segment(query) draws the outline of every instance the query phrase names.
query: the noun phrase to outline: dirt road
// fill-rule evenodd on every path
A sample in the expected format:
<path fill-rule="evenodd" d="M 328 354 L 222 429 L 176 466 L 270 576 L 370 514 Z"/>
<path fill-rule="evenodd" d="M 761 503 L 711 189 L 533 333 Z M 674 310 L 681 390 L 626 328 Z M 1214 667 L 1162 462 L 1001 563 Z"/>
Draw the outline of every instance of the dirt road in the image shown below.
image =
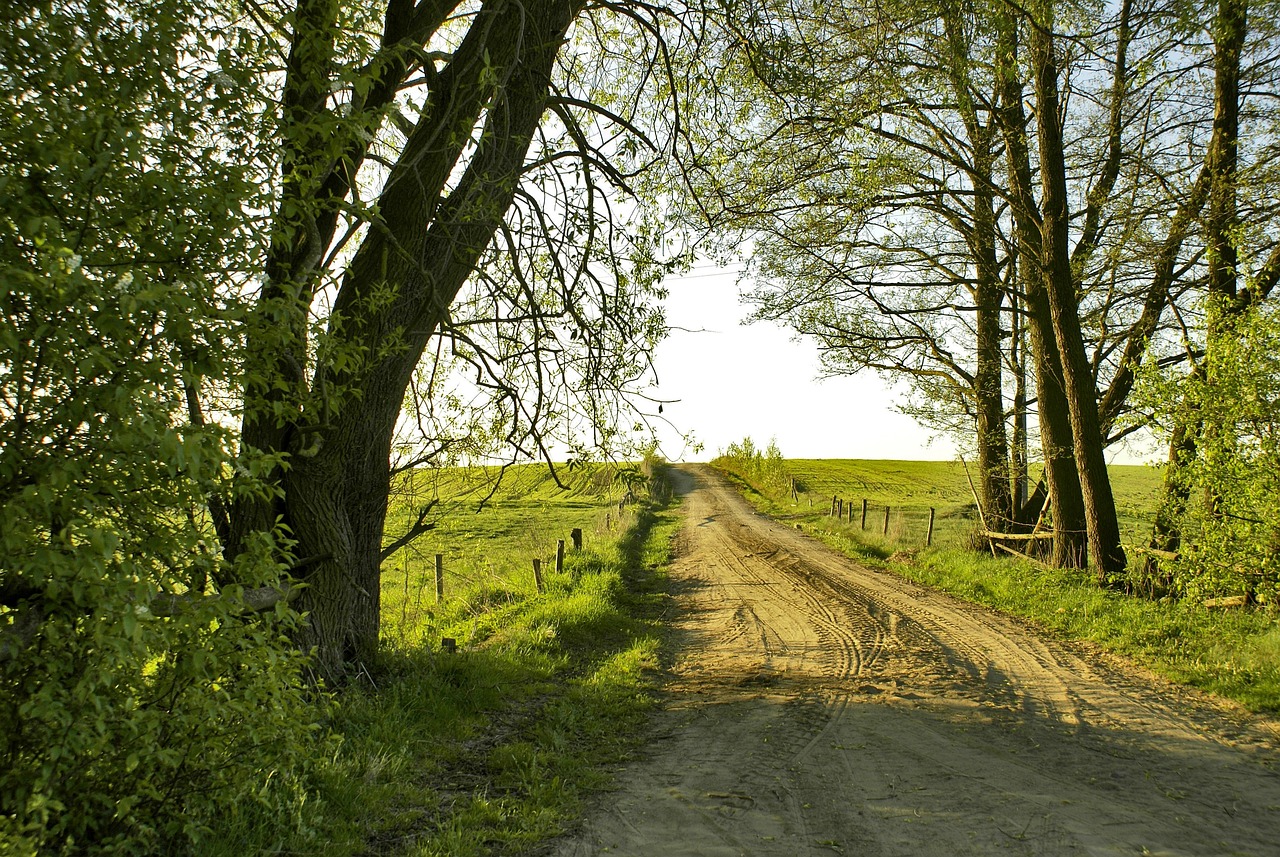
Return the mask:
<path fill-rule="evenodd" d="M 660 857 L 740 855 L 1280 855 L 1280 734 L 1274 723 L 1247 716 L 1081 648 L 1047 640 L 1017 622 L 915 586 L 891 574 L 863 569 L 794 530 L 759 516 L 709 469 L 689 466 L 678 473 L 687 516 L 675 563 L 678 651 L 646 754 L 618 774 L 618 788 L 601 799 L 578 834 L 555 845 L 559 857 L 602 854 Z"/>

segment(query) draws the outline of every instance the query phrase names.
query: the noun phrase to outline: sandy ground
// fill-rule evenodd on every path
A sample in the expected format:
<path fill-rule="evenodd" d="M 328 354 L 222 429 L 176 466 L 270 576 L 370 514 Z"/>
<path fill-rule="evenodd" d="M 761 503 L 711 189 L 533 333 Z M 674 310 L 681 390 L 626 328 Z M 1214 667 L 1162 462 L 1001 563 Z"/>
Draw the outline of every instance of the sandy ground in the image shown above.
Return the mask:
<path fill-rule="evenodd" d="M 954 855 L 1280 855 L 1280 731 L 1275 722 L 1255 718 L 1090 650 L 1045 639 L 1020 623 L 852 563 L 800 533 L 758 515 L 709 469 L 690 466 L 678 474 L 687 516 L 675 559 L 677 654 L 644 756 L 618 772 L 618 787 L 598 801 L 576 834 L 554 843 L 549 853 L 564 857 L 587 855 Z"/>

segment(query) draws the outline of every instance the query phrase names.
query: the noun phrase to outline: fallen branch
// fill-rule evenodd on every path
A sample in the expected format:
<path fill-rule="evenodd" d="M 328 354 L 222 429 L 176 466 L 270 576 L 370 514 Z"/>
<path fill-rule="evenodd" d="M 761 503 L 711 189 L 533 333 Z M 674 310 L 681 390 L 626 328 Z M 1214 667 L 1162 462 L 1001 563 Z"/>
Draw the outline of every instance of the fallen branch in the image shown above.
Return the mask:
<path fill-rule="evenodd" d="M 1146 547 L 1136 546 L 1132 548 L 1134 553 L 1139 554 L 1145 554 L 1169 561 L 1177 561 L 1180 557 L 1180 552 L 1170 551 Z"/>
<path fill-rule="evenodd" d="M 281 602 L 288 603 L 292 601 L 300 594 L 302 587 L 296 584 L 290 584 L 282 587 L 268 586 L 243 591 L 238 598 L 233 600 L 233 611 L 255 613 L 273 608 Z M 194 607 L 229 600 L 224 594 L 208 595 L 198 595 L 192 593 L 178 594 L 166 594 L 157 596 L 143 606 L 154 616 L 165 618 L 180 614 Z"/>
<path fill-rule="evenodd" d="M 973 481 L 969 472 L 967 462 L 962 457 L 961 461 L 965 471 L 967 480 L 979 515 L 979 520 L 983 530 L 989 532 L 984 511 Z M 989 541 L 989 545 L 993 558 L 996 556 L 996 546 L 995 542 Z"/>
<path fill-rule="evenodd" d="M 255 613 L 274 608 L 277 604 L 292 602 L 302 591 L 303 583 L 288 583 L 283 585 L 271 585 L 243 590 L 233 600 L 224 593 L 209 595 L 195 593 L 171 594 L 157 594 L 144 603 L 134 605 L 158 618 L 168 618 L 201 606 L 230 600 L 233 613 Z M 43 594 L 31 589 L 25 605 L 10 610 L 11 623 L 0 628 L 0 664 L 12 660 L 33 642 L 46 618 L 39 606 Z M 302 559 L 289 570 L 295 572 L 332 557 L 326 556 L 315 556 Z"/>

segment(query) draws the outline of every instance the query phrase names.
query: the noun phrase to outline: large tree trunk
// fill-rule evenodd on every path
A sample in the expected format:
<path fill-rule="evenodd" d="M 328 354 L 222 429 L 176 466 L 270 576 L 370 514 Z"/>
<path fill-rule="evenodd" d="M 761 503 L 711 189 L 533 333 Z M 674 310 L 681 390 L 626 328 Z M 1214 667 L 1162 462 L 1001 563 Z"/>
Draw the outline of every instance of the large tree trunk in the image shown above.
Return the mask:
<path fill-rule="evenodd" d="M 973 196 L 971 224 L 963 230 L 974 265 L 975 282 L 971 290 L 975 308 L 976 355 L 972 386 L 976 422 L 983 519 L 991 531 L 1008 532 L 1014 517 L 1009 468 L 1009 455 L 1003 394 L 1003 358 L 1001 337 L 1004 291 L 1000 281 L 997 254 L 997 223 L 993 176 L 997 135 L 990 119 L 985 121 L 973 99 L 974 82 L 970 66 L 971 37 L 962 26 L 963 13 L 958 9 L 944 17 L 949 49 L 948 65 L 953 91 L 973 151 L 969 177 Z"/>
<path fill-rule="evenodd" d="M 1003 362 L 1001 327 L 1004 291 L 999 280 L 996 260 L 994 200 L 990 188 L 991 160 L 979 155 L 977 166 L 978 172 L 984 172 L 988 181 L 975 189 L 975 226 L 977 258 L 977 283 L 974 291 L 976 310 L 976 368 L 974 380 L 977 419 L 979 460 L 987 526 L 998 532 L 1008 532 L 1014 516 L 1009 467 L 1009 450 L 1006 431 L 1003 392 Z"/>
<path fill-rule="evenodd" d="M 978 449 L 987 525 L 996 532 L 1008 532 L 1014 516 L 1009 467 L 1009 450 L 1004 421 L 1004 406 L 1002 385 L 1001 344 L 999 340 L 1001 292 L 999 288 L 979 287 L 978 292 L 979 306 L 977 320 L 977 371 L 975 375 L 975 393 L 977 413 Z"/>
<path fill-rule="evenodd" d="M 290 401 L 269 384 L 246 386 L 245 447 L 289 455 L 289 465 L 275 475 L 282 489 L 278 497 L 246 501 L 238 511 L 232 551 L 254 532 L 270 529 L 278 518 L 290 528 L 305 585 L 297 605 L 308 615 L 300 644 L 314 652 L 318 675 L 338 682 L 376 654 L 380 625 L 380 560 L 390 480 L 390 453 L 395 427 L 413 370 L 509 209 L 527 153 L 546 105 L 554 63 L 582 0 L 488 0 L 432 87 L 432 95 L 389 177 L 379 202 L 379 223 L 369 231 L 349 266 L 331 312 L 327 338 L 309 385 L 302 373 L 306 351 L 305 328 L 282 335 L 276 327 L 259 331 L 258 353 L 276 354 L 273 378 L 284 377 L 297 396 Z M 309 251 L 289 264 L 264 295 L 264 312 L 306 313 L 311 297 L 305 274 L 316 269 L 320 254 Z M 322 219 L 285 232 L 308 237 L 289 246 L 308 245 L 316 233 L 325 247 L 334 221 L 313 201 L 309 217 Z M 403 0 L 392 0 L 388 12 L 388 33 L 397 25 L 429 26 L 439 15 L 413 18 Z M 480 121 L 484 123 L 479 145 L 451 191 L 448 187 Z M 307 0 L 322 10 L 310 29 L 332 26 L 332 6 L 320 0 Z M 344 355 L 337 367 L 323 358 L 325 352 Z M 316 57 L 314 47 L 300 53 Z"/>
<path fill-rule="evenodd" d="M 1206 229 L 1209 287 L 1209 326 L 1207 337 L 1210 348 L 1216 336 L 1230 335 L 1231 316 L 1240 314 L 1236 306 L 1238 253 L 1236 245 L 1239 224 L 1237 210 L 1237 181 L 1241 53 L 1247 29 L 1247 0 L 1219 0 L 1217 20 L 1214 30 L 1215 52 L 1215 98 L 1213 128 L 1207 160 L 1210 167 L 1210 185 Z"/>
<path fill-rule="evenodd" d="M 1018 254 L 1025 294 L 1024 302 L 1036 373 L 1038 419 L 1045 467 L 1045 479 L 1052 502 L 1054 533 L 1052 564 L 1061 567 L 1082 567 L 1086 560 L 1087 530 L 1083 497 L 1073 451 L 1074 446 L 1065 395 L 1059 350 L 1052 324 L 1049 299 L 1037 264 L 1042 251 L 1041 219 L 1032 188 L 1028 127 L 1018 64 L 1018 35 L 1016 21 L 1007 13 L 999 19 L 998 69 L 999 105 L 998 115 L 1006 146 L 1013 215 L 1019 246 Z"/>
<path fill-rule="evenodd" d="M 1036 370 L 1037 408 L 1045 477 L 1052 503 L 1053 522 L 1052 565 L 1059 567 L 1081 568 L 1087 563 L 1087 516 L 1074 447 L 1059 351 L 1051 321 L 1048 297 L 1037 275 L 1028 277 L 1027 300 L 1032 347 Z"/>
<path fill-rule="evenodd" d="M 1099 583 L 1110 584 L 1126 570 L 1126 555 L 1121 545 L 1118 519 L 1104 454 L 1104 440 L 1100 430 L 1097 389 L 1084 344 L 1069 246 L 1068 197 L 1064 148 L 1059 117 L 1058 70 L 1052 31 L 1041 25 L 1031 26 L 1030 50 L 1037 103 L 1037 121 L 1042 191 L 1041 268 L 1050 307 L 1052 327 L 1061 359 L 1063 384 L 1071 423 L 1074 451 L 1085 507 L 1090 550 Z"/>
<path fill-rule="evenodd" d="M 241 442 L 243 449 L 276 455 L 298 452 L 297 414 L 307 397 L 308 312 L 323 250 L 322 222 L 328 213 L 313 201 L 321 182 L 322 121 L 329 93 L 339 8 L 333 0 L 298 0 L 293 16 L 293 35 L 281 105 L 282 183 L 265 270 L 265 282 L 247 338 Z M 271 532 L 277 522 L 292 526 L 282 493 L 242 492 L 233 501 L 225 550 L 229 559 L 244 551 L 255 534 Z M 277 487 L 284 481 L 284 467 L 276 466 L 267 476 L 267 483 Z"/>
<path fill-rule="evenodd" d="M 1029 476 L 1027 366 L 1026 368 L 1023 311 L 1016 289 L 1011 288 L 1010 337 L 1009 361 L 1014 378 L 1013 413 L 1011 449 L 1012 493 L 1015 517 L 1019 523 L 1025 523 L 1027 517 L 1022 512 L 1028 504 L 1030 487 Z M 1011 277 L 1015 282 L 1018 259 L 1016 253 L 1011 262 Z"/>
<path fill-rule="evenodd" d="M 414 368 L 510 207 L 529 146 L 543 113 L 549 91 L 553 66 L 570 24 L 582 6 L 577 0 L 537 3 L 492 2 L 493 16 L 473 58 L 478 80 L 495 67 L 507 75 L 503 88 L 486 104 L 486 126 L 479 149 L 455 189 L 438 205 L 418 189 L 425 157 L 447 129 L 445 122 L 424 128 L 422 122 L 410 137 L 399 168 L 391 174 L 381 207 L 388 229 L 372 231 L 353 261 L 334 307 L 334 316 L 347 326 L 341 332 L 350 340 L 384 353 L 369 367 L 347 378 L 336 372 L 332 384 L 359 383 L 361 396 L 337 418 L 337 437 L 352 545 L 349 567 L 323 566 L 317 576 L 351 593 L 350 600 L 367 606 L 351 615 L 357 626 L 311 623 L 311 632 L 327 663 L 336 666 L 343 633 L 353 633 L 356 653 L 367 653 L 377 644 L 380 553 L 389 486 L 389 457 L 395 426 Z M 379 313 L 357 311 L 384 283 L 395 286 L 395 298 Z M 442 186 L 449 171 L 437 174 Z"/>

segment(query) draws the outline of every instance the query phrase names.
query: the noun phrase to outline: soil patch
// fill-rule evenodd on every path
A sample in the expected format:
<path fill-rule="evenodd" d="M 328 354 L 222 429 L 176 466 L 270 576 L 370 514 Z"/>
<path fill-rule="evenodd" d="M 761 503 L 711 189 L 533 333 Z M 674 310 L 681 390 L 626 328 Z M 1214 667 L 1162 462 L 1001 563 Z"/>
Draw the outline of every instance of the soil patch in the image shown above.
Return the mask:
<path fill-rule="evenodd" d="M 758 515 L 710 468 L 689 466 L 675 473 L 687 516 L 673 569 L 677 590 L 677 652 L 645 756 L 618 773 L 618 788 L 598 801 L 578 832 L 543 851 L 561 857 L 602 854 L 719 857 L 723 855 L 1159 855 L 1280 854 L 1280 731 L 1277 724 L 1164 681 L 1117 658 L 1044 638 L 1021 622 L 858 565 L 793 529 Z"/>

